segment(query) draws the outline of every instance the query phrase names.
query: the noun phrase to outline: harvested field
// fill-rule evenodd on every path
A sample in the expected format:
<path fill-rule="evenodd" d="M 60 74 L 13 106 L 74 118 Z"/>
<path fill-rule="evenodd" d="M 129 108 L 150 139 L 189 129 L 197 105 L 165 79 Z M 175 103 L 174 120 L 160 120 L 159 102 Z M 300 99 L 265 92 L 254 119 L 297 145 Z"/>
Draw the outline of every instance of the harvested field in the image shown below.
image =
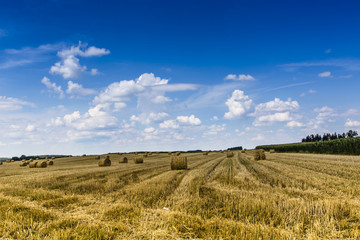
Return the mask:
<path fill-rule="evenodd" d="M 254 161 L 254 151 L 248 149 L 244 154 L 234 150 L 234 156 L 228 158 L 226 154 L 219 152 L 213 152 L 206 157 L 201 153 L 182 153 L 180 157 L 187 157 L 187 170 L 171 171 L 169 153 L 154 154 L 140 165 L 130 161 L 126 164 L 120 164 L 122 158 L 135 159 L 136 154 L 110 154 L 112 165 L 105 168 L 98 168 L 98 160 L 91 156 L 64 158 L 57 158 L 54 165 L 45 169 L 22 167 L 17 164 L 3 164 L 0 168 L 0 238 L 7 239 L 358 239 L 360 235 L 360 156 L 275 153 L 265 153 L 266 160 Z"/>

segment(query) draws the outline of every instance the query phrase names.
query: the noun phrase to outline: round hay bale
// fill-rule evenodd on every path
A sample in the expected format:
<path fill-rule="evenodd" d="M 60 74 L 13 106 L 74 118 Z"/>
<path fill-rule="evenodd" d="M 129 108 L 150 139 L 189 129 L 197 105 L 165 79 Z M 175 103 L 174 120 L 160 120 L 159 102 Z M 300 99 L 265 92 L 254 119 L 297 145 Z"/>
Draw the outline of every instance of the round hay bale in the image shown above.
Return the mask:
<path fill-rule="evenodd" d="M 176 151 L 175 156 L 180 156 L 181 152 L 177 152 Z"/>
<path fill-rule="evenodd" d="M 47 165 L 54 165 L 54 162 L 52 160 L 48 160 L 47 163 Z"/>
<path fill-rule="evenodd" d="M 7 160 L 4 162 L 9 163 L 11 162 L 11 160 Z"/>
<path fill-rule="evenodd" d="M 15 162 L 15 160 L 11 160 L 11 162 Z"/>
<path fill-rule="evenodd" d="M 100 160 L 100 156 L 96 156 L 95 159 Z"/>
<path fill-rule="evenodd" d="M 241 150 L 241 153 L 245 153 L 246 151 L 245 150 Z"/>
<path fill-rule="evenodd" d="M 36 160 L 39 160 L 39 158 L 36 158 Z"/>
<path fill-rule="evenodd" d="M 152 154 L 152 152 L 150 152 L 147 154 L 151 156 Z"/>
<path fill-rule="evenodd" d="M 3 165 L 3 162 L 1 160 L 0 165 Z"/>
<path fill-rule="evenodd" d="M 203 152 L 203 155 L 208 155 L 208 152 Z"/>
<path fill-rule="evenodd" d="M 86 154 L 83 154 L 82 157 L 86 157 Z"/>
<path fill-rule="evenodd" d="M 119 159 L 119 163 L 128 163 L 128 158 L 126 157 L 122 157 Z"/>
<path fill-rule="evenodd" d="M 231 151 L 228 151 L 226 154 L 227 158 L 233 157 L 234 155 L 235 154 Z"/>
<path fill-rule="evenodd" d="M 258 150 L 255 150 L 254 153 L 254 160 L 266 160 L 266 158 L 265 151 L 262 149 Z"/>
<path fill-rule="evenodd" d="M 187 169 L 187 157 L 181 156 L 174 156 L 172 157 L 171 158 L 171 170 L 176 170 Z"/>
<path fill-rule="evenodd" d="M 54 156 L 50 159 L 55 160 L 55 157 Z"/>
<path fill-rule="evenodd" d="M 168 151 L 168 155 L 171 155 L 173 153 L 169 152 Z"/>
<path fill-rule="evenodd" d="M 104 159 L 99 160 L 98 165 L 99 167 L 110 166 L 111 166 L 111 161 L 109 156 L 105 156 L 107 157 Z"/>
<path fill-rule="evenodd" d="M 47 162 L 45 161 L 40 161 L 42 162 L 38 162 L 36 166 L 36 168 L 46 168 L 47 166 Z"/>
<path fill-rule="evenodd" d="M 34 161 L 31 157 L 29 161 L 32 162 Z"/>
<path fill-rule="evenodd" d="M 38 163 L 37 161 L 32 161 L 34 162 L 30 162 L 29 167 L 30 168 L 36 168 L 36 167 Z"/>
<path fill-rule="evenodd" d="M 137 164 L 141 164 L 145 161 L 143 161 L 143 157 L 135 157 L 134 159 L 134 163 Z"/>
<path fill-rule="evenodd" d="M 146 154 L 143 155 L 144 159 L 145 158 L 149 156 Z"/>
<path fill-rule="evenodd" d="M 270 149 L 269 152 L 271 153 L 275 153 L 275 149 Z"/>
<path fill-rule="evenodd" d="M 21 162 L 19 166 L 22 167 L 29 165 L 25 162 Z"/>

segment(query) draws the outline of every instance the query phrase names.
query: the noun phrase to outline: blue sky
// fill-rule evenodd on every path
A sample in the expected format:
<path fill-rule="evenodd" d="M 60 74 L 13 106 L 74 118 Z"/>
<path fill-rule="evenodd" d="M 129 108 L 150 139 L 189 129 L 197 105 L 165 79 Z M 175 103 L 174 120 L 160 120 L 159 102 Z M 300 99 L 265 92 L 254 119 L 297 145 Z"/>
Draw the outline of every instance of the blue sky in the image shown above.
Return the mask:
<path fill-rule="evenodd" d="M 153 150 L 223 149 L 240 145 L 249 148 L 262 144 L 296 142 L 310 133 L 338 132 L 360 129 L 359 95 L 360 51 L 359 45 L 360 5 L 357 1 L 128 1 L 69 1 L 55 0 L 25 1 L 1 1 L 0 9 L 0 156 L 12 156 L 24 154 L 84 154 L 124 151 Z"/>

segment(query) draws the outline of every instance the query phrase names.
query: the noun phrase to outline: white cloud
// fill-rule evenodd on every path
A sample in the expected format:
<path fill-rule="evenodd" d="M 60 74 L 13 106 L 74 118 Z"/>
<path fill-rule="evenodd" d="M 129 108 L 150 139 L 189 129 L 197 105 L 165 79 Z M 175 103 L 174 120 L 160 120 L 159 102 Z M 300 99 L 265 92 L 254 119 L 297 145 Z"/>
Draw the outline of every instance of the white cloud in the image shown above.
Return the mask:
<path fill-rule="evenodd" d="M 224 116 L 225 119 L 239 119 L 245 115 L 250 109 L 253 103 L 251 99 L 246 95 L 244 95 L 244 92 L 240 90 L 235 90 L 232 94 L 231 98 L 227 99 L 228 100 L 224 103 L 228 106 L 230 112 L 226 112 Z"/>
<path fill-rule="evenodd" d="M 111 84 L 97 96 L 95 97 L 93 102 L 96 103 L 117 102 L 121 102 L 130 100 L 130 98 L 134 95 L 143 91 L 144 91 L 144 87 L 140 85 L 136 84 L 136 82 L 132 80 L 128 81 L 124 80 L 119 82 L 115 82 Z"/>
<path fill-rule="evenodd" d="M 29 132 L 31 132 L 35 130 L 35 126 L 31 124 L 28 124 L 25 130 Z"/>
<path fill-rule="evenodd" d="M 300 127 L 304 126 L 301 122 L 295 121 L 291 121 L 289 122 L 288 122 L 286 126 L 291 128 L 296 127 Z"/>
<path fill-rule="evenodd" d="M 55 94 L 59 94 L 59 97 L 62 98 L 64 97 L 64 94 L 62 89 L 61 86 L 57 86 L 56 84 L 51 82 L 49 78 L 45 77 L 43 77 L 43 79 L 41 81 L 47 88 L 49 92 L 54 92 Z"/>
<path fill-rule="evenodd" d="M 323 78 L 324 77 L 331 77 L 331 72 L 327 71 L 328 72 L 323 72 L 318 74 L 318 76 Z"/>
<path fill-rule="evenodd" d="M 172 100 L 170 98 L 160 95 L 158 96 L 157 96 L 154 98 L 152 100 L 153 103 L 162 104 L 162 103 L 171 102 Z"/>
<path fill-rule="evenodd" d="M 24 101 L 21 100 L 17 98 L 8 97 L 4 96 L 0 96 L 0 111 L 11 111 L 20 110 L 24 107 L 22 106 L 34 106 L 34 104 Z"/>
<path fill-rule="evenodd" d="M 216 116 L 214 116 L 209 120 L 218 121 L 220 119 Z"/>
<path fill-rule="evenodd" d="M 68 89 L 66 91 L 68 94 L 79 95 L 85 96 L 88 95 L 96 94 L 96 91 L 92 89 L 84 88 L 80 84 L 72 82 L 73 81 L 68 81 Z"/>
<path fill-rule="evenodd" d="M 146 133 L 151 133 L 155 131 L 155 128 L 151 127 L 147 128 L 145 128 L 144 131 Z"/>
<path fill-rule="evenodd" d="M 76 46 L 72 46 L 68 49 L 62 49 L 64 50 L 58 52 L 58 56 L 62 58 L 66 58 L 70 56 L 93 57 L 99 57 L 101 56 L 110 54 L 110 51 L 104 48 L 99 48 L 92 46 L 91 46 L 87 48 L 87 44 L 82 44 L 80 41 L 79 44 Z"/>
<path fill-rule="evenodd" d="M 293 119 L 290 116 L 290 112 L 282 112 L 280 113 L 276 113 L 267 115 L 259 116 L 257 119 L 258 122 L 279 122 L 290 121 Z M 255 124 L 255 126 L 258 126 L 258 124 Z"/>
<path fill-rule="evenodd" d="M 115 103 L 114 104 L 114 111 L 117 112 L 125 108 L 126 108 L 127 105 L 125 103 L 121 102 L 117 102 Z"/>
<path fill-rule="evenodd" d="M 255 108 L 255 115 L 258 115 L 264 112 L 270 112 L 274 111 L 278 112 L 287 111 L 296 111 L 299 109 L 299 105 L 297 101 L 293 101 L 289 98 L 287 101 L 283 101 L 278 98 L 276 98 L 272 101 L 271 101 L 264 103 L 258 104 Z"/>
<path fill-rule="evenodd" d="M 191 116 L 179 116 L 175 119 L 179 122 L 183 124 L 194 125 L 199 125 L 201 124 L 201 120 L 200 119 L 195 117 L 194 115 L 189 115 Z"/>
<path fill-rule="evenodd" d="M 163 85 L 159 85 L 153 86 L 154 91 L 155 90 L 168 92 L 185 91 L 192 90 L 196 90 L 199 86 L 200 85 L 192 84 L 161 84 Z"/>
<path fill-rule="evenodd" d="M 220 132 L 224 132 L 226 129 L 226 124 L 213 124 L 209 126 L 207 126 L 207 131 L 205 131 L 203 135 L 205 136 L 210 135 L 215 135 L 215 136 L 219 134 Z"/>
<path fill-rule="evenodd" d="M 90 74 L 94 76 L 99 74 L 98 69 L 94 68 L 92 68 L 90 73 L 92 73 Z"/>
<path fill-rule="evenodd" d="M 85 66 L 81 66 L 77 57 L 77 56 L 86 57 L 97 57 L 105 55 L 110 54 L 110 51 L 104 48 L 97 48 L 93 46 L 86 48 L 88 46 L 79 42 L 78 46 L 72 46 L 68 49 L 64 49 L 59 51 L 57 55 L 61 58 L 60 62 L 55 63 L 55 65 L 50 68 L 50 73 L 55 74 L 61 75 L 64 79 L 73 78 L 77 78 L 81 76 L 82 72 L 83 72 L 88 68 Z M 92 69 L 91 74 L 97 73 L 97 69 Z"/>
<path fill-rule="evenodd" d="M 347 119 L 347 121 L 346 121 L 344 126 L 347 127 L 360 127 L 360 121 L 358 121 Z"/>
<path fill-rule="evenodd" d="M 231 80 L 246 81 L 252 81 L 256 79 L 252 76 L 248 74 L 247 75 L 245 74 L 239 74 L 238 76 L 235 74 L 230 74 L 225 77 L 225 80 Z"/>
<path fill-rule="evenodd" d="M 159 122 L 163 120 L 169 116 L 169 114 L 165 112 L 161 112 L 157 113 L 152 112 L 148 114 L 144 113 L 143 113 L 138 116 L 132 115 L 130 118 L 130 120 L 135 122 L 139 122 L 144 125 L 147 125 L 155 122 Z"/>
<path fill-rule="evenodd" d="M 81 66 L 79 62 L 79 59 L 74 56 L 69 55 L 60 62 L 55 63 L 55 65 L 50 68 L 50 73 L 55 74 L 61 75 L 64 79 L 72 78 L 76 78 L 80 77 L 82 72 L 86 71 L 86 66 Z"/>
<path fill-rule="evenodd" d="M 150 86 L 165 85 L 169 82 L 168 81 L 167 79 L 162 79 L 159 77 L 154 77 L 156 76 L 152 73 L 144 73 L 137 79 L 136 83 L 142 86 Z"/>
<path fill-rule="evenodd" d="M 175 129 L 179 128 L 179 127 L 178 123 L 174 120 L 167 120 L 159 124 L 159 127 L 163 129 Z"/>
<path fill-rule="evenodd" d="M 78 111 L 73 112 L 72 114 L 68 114 L 63 117 L 64 120 L 66 124 L 70 125 L 72 122 L 78 119 L 80 119 L 81 115 L 80 117 L 80 112 Z"/>

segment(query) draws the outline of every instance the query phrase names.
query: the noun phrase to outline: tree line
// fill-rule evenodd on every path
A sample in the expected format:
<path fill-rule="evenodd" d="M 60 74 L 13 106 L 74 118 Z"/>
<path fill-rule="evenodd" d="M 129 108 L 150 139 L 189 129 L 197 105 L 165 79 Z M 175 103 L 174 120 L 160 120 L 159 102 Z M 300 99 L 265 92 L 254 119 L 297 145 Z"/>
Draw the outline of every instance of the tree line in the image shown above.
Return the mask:
<path fill-rule="evenodd" d="M 318 134 L 314 135 L 314 134 L 309 135 L 302 139 L 302 142 L 318 142 L 334 140 L 346 138 L 352 138 L 358 136 L 358 135 L 357 131 L 350 130 L 346 133 L 338 134 L 336 132 L 332 134 L 328 133 L 324 133 L 322 136 Z"/>

